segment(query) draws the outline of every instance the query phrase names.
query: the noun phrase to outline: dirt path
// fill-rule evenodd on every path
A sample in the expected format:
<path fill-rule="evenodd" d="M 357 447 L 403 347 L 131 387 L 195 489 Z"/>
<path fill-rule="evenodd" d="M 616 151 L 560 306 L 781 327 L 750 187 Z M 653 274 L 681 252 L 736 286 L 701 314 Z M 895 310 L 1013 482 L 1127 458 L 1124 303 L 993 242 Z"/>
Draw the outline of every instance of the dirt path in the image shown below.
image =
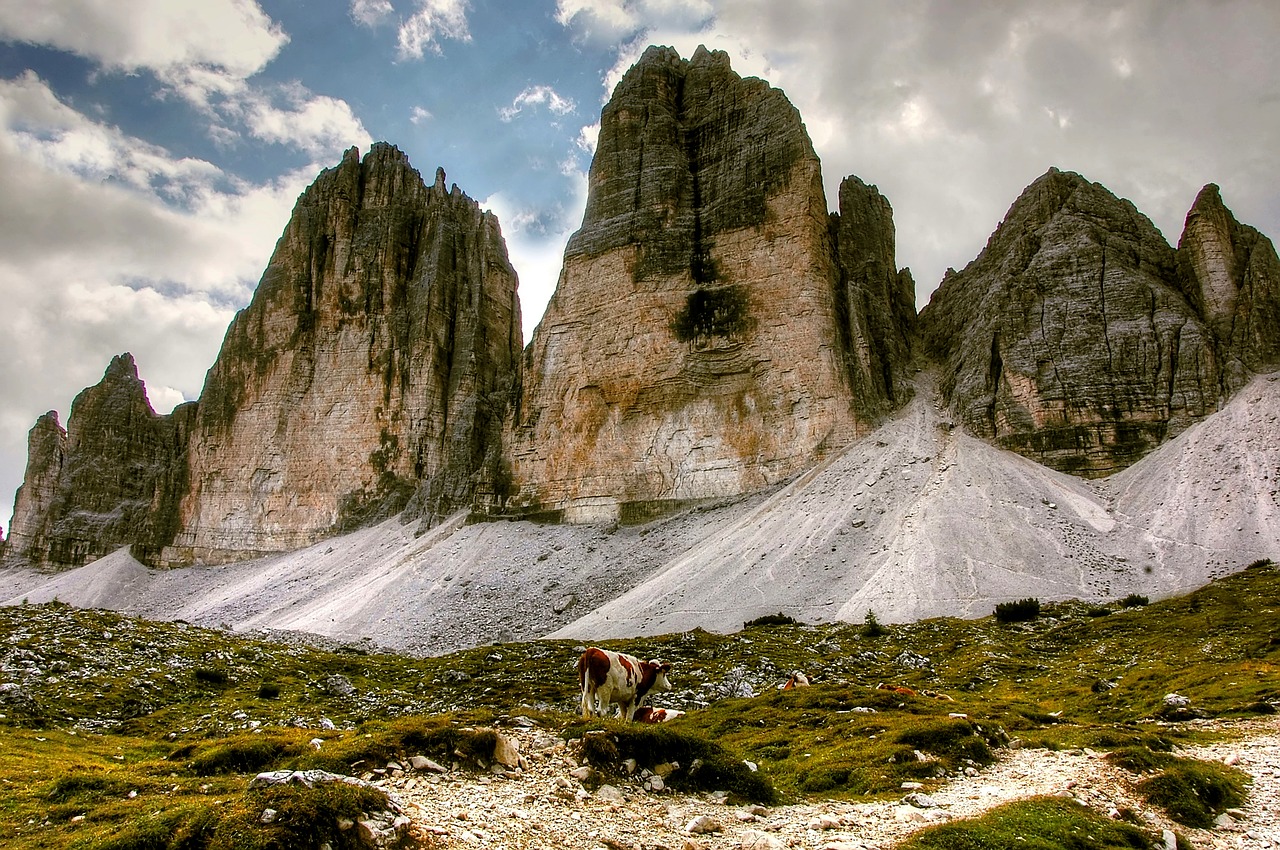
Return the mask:
<path fill-rule="evenodd" d="M 1003 803 L 1035 795 L 1067 795 L 1104 814 L 1126 807 L 1140 813 L 1154 831 L 1177 828 L 1198 848 L 1209 850 L 1269 850 L 1280 847 L 1280 718 L 1216 724 L 1240 737 L 1221 743 L 1187 750 L 1183 755 L 1208 760 L 1229 760 L 1254 777 L 1248 802 L 1213 830 L 1190 830 L 1145 807 L 1131 792 L 1132 775 L 1109 764 L 1100 754 L 1089 751 L 1008 750 L 998 763 L 970 777 L 953 781 L 928 795 L 934 805 L 921 808 L 898 801 L 867 803 L 825 801 L 767 808 L 731 806 L 707 797 L 644 791 L 638 778 L 619 787 L 604 786 L 589 794 L 570 772 L 579 767 L 569 748 L 549 731 L 511 730 L 527 765 L 520 769 L 483 777 L 458 771 L 406 774 L 386 781 L 386 787 L 405 802 L 417 827 L 436 836 L 437 845 L 448 848 L 490 847 L 556 850 L 563 848 L 689 848 L 792 847 L 819 850 L 871 850 L 891 847 L 912 832 L 933 823 L 975 816 Z M 699 816 L 714 820 L 720 830 L 692 835 L 687 827 Z"/>

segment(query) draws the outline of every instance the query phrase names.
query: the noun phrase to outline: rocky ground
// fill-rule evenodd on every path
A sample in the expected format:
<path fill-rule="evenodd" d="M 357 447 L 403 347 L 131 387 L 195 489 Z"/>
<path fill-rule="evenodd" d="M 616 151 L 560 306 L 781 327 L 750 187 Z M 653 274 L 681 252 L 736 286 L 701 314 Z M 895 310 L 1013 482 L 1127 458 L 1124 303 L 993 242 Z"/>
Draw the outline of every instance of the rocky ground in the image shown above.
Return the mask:
<path fill-rule="evenodd" d="M 575 759 L 573 749 L 546 729 L 519 729 L 508 733 L 520 747 L 522 767 L 482 776 L 456 770 L 412 771 L 381 780 L 381 784 L 404 803 L 418 830 L 446 848 L 493 847 L 556 850 L 563 848 L 626 850 L 798 847 L 819 850 L 870 850 L 891 847 L 913 832 L 931 824 L 976 816 L 1000 804 L 1036 795 L 1064 795 L 1111 817 L 1128 808 L 1168 842 L 1174 829 L 1202 850 L 1269 850 L 1280 846 L 1280 719 L 1198 722 L 1233 733 L 1224 742 L 1188 749 L 1179 755 L 1234 764 L 1254 777 L 1247 803 L 1220 817 L 1215 830 L 1197 830 L 1180 826 L 1146 805 L 1132 793 L 1133 776 L 1107 762 L 1101 753 L 1085 750 L 1010 749 L 995 765 L 924 794 L 905 793 L 902 800 L 864 803 L 826 801 L 764 808 L 730 805 L 716 795 L 694 796 L 643 789 L 643 776 L 587 790 L 582 781 L 586 771 Z"/>

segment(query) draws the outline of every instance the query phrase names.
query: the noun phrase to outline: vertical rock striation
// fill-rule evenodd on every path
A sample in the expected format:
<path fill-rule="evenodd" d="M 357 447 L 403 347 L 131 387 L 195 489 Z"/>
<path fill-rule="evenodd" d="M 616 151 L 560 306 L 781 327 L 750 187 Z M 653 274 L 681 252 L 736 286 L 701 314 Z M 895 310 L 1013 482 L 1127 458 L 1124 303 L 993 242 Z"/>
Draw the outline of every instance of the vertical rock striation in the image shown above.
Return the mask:
<path fill-rule="evenodd" d="M 73 402 L 65 433 L 53 411 L 42 416 L 30 432 L 28 466 L 23 486 L 18 491 L 6 559 L 59 568 L 78 566 L 131 543 L 140 559 L 151 562 L 175 530 L 176 502 L 185 483 L 184 450 L 194 404 L 181 405 L 171 415 L 161 416 L 153 412 L 131 355 L 126 353 L 113 358 L 100 383 L 81 392 Z"/>
<path fill-rule="evenodd" d="M 847 304 L 836 296 L 839 278 L 817 158 L 798 114 L 779 89 L 732 72 L 726 54 L 701 48 L 687 61 L 670 48 L 651 47 L 623 78 L 603 112 L 583 224 L 568 243 L 558 288 L 529 346 L 521 400 L 510 441 L 513 490 L 508 506 L 517 511 L 555 511 L 572 521 L 641 519 L 669 503 L 748 492 L 786 477 L 853 438 L 862 424 L 851 390 L 840 322 Z"/>
<path fill-rule="evenodd" d="M 1251 374 L 1280 367 L 1280 260 L 1271 241 L 1253 228 L 1239 223 L 1221 199 L 1219 187 L 1210 183 L 1201 190 L 1187 216 L 1177 253 L 1180 277 L 1184 291 L 1212 331 L 1218 343 L 1225 393 L 1231 394 L 1248 383 Z"/>
<path fill-rule="evenodd" d="M 190 484 L 180 506 L 179 531 L 165 559 L 219 561 L 296 548 L 331 533 L 409 508 L 427 521 L 471 502 L 473 491 L 493 492 L 501 469 L 501 429 L 516 381 L 521 340 L 517 284 L 496 219 L 455 187 L 446 189 L 442 170 L 429 187 L 397 148 L 376 143 L 362 161 L 352 148 L 337 167 L 326 170 L 300 198 L 252 300 L 233 320 L 218 358 L 208 374 L 190 447 Z"/>
<path fill-rule="evenodd" d="M 1167 437 L 1216 409 L 1219 392 L 1219 370 L 1213 335 L 1179 288 L 1176 255 L 1150 221 L 1127 202 L 1077 175 L 1052 169 L 1028 187 L 1011 208 L 981 254 L 960 273 L 949 273 L 919 318 L 931 354 L 943 363 L 943 389 L 957 417 L 972 431 L 1059 470 L 1091 476 L 1108 474 L 1131 464 Z"/>
<path fill-rule="evenodd" d="M 879 414 L 902 405 L 912 394 L 909 367 L 915 345 L 916 328 L 915 285 L 909 270 L 896 268 L 896 237 L 890 204 L 874 185 L 868 185 L 854 175 L 843 179 L 839 191 L 839 214 L 832 214 L 832 230 L 840 273 L 839 301 L 843 347 L 847 353 L 854 401 L 865 414 Z"/>

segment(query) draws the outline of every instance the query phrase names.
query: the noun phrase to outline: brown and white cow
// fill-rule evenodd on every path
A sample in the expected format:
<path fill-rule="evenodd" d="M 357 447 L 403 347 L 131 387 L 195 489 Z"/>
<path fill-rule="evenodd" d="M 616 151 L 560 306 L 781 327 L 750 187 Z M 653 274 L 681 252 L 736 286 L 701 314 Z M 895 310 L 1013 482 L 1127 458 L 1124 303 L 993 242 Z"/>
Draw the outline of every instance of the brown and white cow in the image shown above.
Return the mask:
<path fill-rule="evenodd" d="M 627 721 L 633 720 L 636 710 L 650 693 L 674 688 L 667 678 L 672 664 L 656 660 L 642 661 L 630 655 L 593 647 L 586 650 L 577 662 L 581 692 L 582 717 L 603 716 L 611 712 L 612 705 L 617 705 L 620 716 Z"/>
<path fill-rule="evenodd" d="M 686 712 L 676 709 L 641 706 L 636 709 L 633 720 L 638 723 L 664 723 L 685 715 Z"/>

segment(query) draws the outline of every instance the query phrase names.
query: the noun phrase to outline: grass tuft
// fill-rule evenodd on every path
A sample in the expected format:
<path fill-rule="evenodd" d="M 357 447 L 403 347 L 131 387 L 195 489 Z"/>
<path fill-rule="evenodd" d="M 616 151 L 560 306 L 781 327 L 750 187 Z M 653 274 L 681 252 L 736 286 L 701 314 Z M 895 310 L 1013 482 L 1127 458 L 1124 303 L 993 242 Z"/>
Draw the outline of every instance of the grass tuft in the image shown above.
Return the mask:
<path fill-rule="evenodd" d="M 1006 624 L 1031 621 L 1039 617 L 1041 608 L 1041 604 L 1038 599 L 1030 598 L 997 604 L 993 613 L 997 622 Z"/>

